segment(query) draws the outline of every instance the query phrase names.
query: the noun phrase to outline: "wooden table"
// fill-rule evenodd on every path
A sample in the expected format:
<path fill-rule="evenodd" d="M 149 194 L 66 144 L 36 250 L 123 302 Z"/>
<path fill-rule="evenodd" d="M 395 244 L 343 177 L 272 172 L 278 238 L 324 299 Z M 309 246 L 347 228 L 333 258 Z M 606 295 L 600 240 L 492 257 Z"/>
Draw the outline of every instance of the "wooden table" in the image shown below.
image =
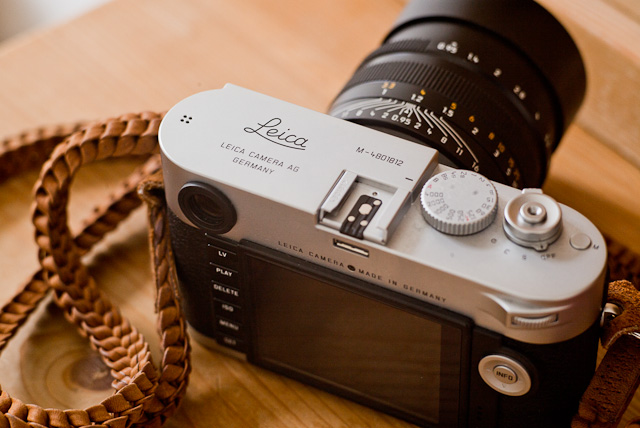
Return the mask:
<path fill-rule="evenodd" d="M 115 0 L 100 9 L 56 28 L 10 40 L 0 46 L 0 135 L 5 136 L 40 125 L 106 117 L 145 110 L 164 111 L 187 95 L 231 82 L 323 112 L 362 58 L 376 47 L 404 5 L 401 0 L 268 0 L 180 0 Z M 635 0 L 540 0 L 564 22 L 576 38 L 586 60 L 591 85 L 586 103 L 553 159 L 545 191 L 586 215 L 605 233 L 640 253 L 640 4 Z M 301 427 L 410 426 L 392 418 L 211 351 L 194 344 L 192 381 L 180 412 L 166 424 L 171 427 Z M 89 347 L 70 329 L 54 305 L 46 305 L 9 346 L 0 359 L 1 386 L 15 397 L 47 407 L 85 407 L 109 395 L 109 374 Z M 92 255 L 92 273 L 137 327 L 155 344 L 151 281 L 142 214 L 137 214 Z M 4 301 L 37 266 L 36 249 L 32 241 L 33 229 L 29 220 L 30 190 L 38 173 L 33 170 L 0 185 L 0 273 L 2 284 L 0 295 Z M 72 192 L 72 224 L 78 225 L 83 215 L 111 189 L 114 182 L 133 167 L 133 162 L 111 162 L 82 172 Z M 636 397 L 629 414 L 640 414 L 640 397 Z"/>

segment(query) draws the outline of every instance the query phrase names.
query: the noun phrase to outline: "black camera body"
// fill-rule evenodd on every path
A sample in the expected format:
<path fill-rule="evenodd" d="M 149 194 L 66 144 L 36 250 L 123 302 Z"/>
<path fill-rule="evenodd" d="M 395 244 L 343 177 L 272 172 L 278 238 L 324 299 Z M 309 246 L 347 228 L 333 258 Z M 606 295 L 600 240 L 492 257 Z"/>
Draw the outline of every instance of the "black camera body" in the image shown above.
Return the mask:
<path fill-rule="evenodd" d="M 439 165 L 436 150 L 227 84 L 224 89 L 199 93 L 179 103 L 165 116 L 159 133 L 172 239 L 187 320 L 200 339 L 242 352 L 252 362 L 426 427 L 511 427 L 566 426 L 594 370 L 606 269 L 606 244 L 597 229 L 583 216 L 538 191 L 519 189 L 493 182 L 474 172 Z"/>

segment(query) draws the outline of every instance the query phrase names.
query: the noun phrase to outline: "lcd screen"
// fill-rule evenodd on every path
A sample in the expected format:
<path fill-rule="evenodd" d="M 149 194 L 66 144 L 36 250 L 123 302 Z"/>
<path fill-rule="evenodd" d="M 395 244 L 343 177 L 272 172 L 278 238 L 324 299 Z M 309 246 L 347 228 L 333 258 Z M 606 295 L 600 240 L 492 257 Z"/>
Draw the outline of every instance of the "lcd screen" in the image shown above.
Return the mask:
<path fill-rule="evenodd" d="M 415 309 L 403 306 L 401 300 L 415 300 L 364 282 L 350 279 L 342 281 L 335 274 L 319 275 L 315 267 L 307 273 L 300 262 L 292 268 L 285 263 L 260 257 L 249 256 L 247 260 L 251 281 L 249 293 L 254 316 L 251 338 L 253 350 L 250 357 L 257 363 L 311 382 L 359 400 L 366 404 L 440 426 L 455 426 L 458 419 L 460 370 L 463 328 Z"/>

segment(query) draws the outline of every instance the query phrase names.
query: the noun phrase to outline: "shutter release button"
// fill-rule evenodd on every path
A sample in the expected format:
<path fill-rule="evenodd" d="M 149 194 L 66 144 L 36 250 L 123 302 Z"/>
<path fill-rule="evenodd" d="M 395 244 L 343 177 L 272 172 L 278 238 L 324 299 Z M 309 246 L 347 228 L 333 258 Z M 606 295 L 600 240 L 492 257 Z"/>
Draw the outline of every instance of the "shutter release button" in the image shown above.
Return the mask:
<path fill-rule="evenodd" d="M 508 238 L 519 245 L 541 251 L 546 251 L 549 246 L 558 239 L 562 231 L 562 212 L 558 203 L 551 197 L 542 193 L 541 189 L 524 189 L 521 194 L 509 201 L 505 207 L 504 214 L 503 228 Z"/>

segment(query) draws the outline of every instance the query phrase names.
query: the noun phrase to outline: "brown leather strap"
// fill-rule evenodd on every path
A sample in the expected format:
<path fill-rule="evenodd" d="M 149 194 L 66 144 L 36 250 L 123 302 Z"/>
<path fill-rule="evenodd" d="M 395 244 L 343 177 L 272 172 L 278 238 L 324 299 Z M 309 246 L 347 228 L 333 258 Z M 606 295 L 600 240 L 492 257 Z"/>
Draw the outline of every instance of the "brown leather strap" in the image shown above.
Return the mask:
<path fill-rule="evenodd" d="M 610 278 L 619 280 L 610 283 L 607 301 L 617 306 L 622 312 L 604 324 L 601 341 L 607 351 L 581 401 L 578 413 L 575 417 L 572 426 L 576 428 L 614 428 L 618 426 L 625 410 L 640 385 L 640 292 L 637 288 L 640 284 L 640 256 L 615 241 L 608 240 Z M 640 428 L 640 417 L 635 417 L 626 424 L 624 428 Z"/>
<path fill-rule="evenodd" d="M 141 202 L 137 190 L 138 184 L 147 176 L 160 169 L 160 160 L 157 156 L 150 159 L 142 166 L 134 171 L 128 179 L 122 183 L 116 193 L 110 195 L 107 203 L 95 209 L 92 218 L 85 221 L 86 226 L 75 238 L 75 242 L 78 248 L 83 254 L 87 252 L 109 232 L 115 229 L 119 223 L 127 217 L 132 211 L 140 206 Z M 41 270 L 34 274 L 13 298 L 0 309 L 0 353 L 8 341 L 22 324 L 47 294 L 49 287 L 43 278 L 43 272 Z"/>
<path fill-rule="evenodd" d="M 574 418 L 572 424 L 573 428 L 616 428 L 640 383 L 640 293 L 629 281 L 614 281 L 609 286 L 608 301 L 620 307 L 621 313 L 612 320 L 607 322 L 604 327 L 601 339 L 603 346 L 608 349 L 580 402 L 578 413 Z M 636 419 L 628 424 L 638 423 L 640 419 Z"/>
<path fill-rule="evenodd" d="M 188 339 L 177 293 L 164 211 L 153 191 L 145 199 L 149 203 L 150 238 L 157 291 L 156 306 L 163 359 L 159 372 L 152 363 L 149 346 L 133 326 L 123 317 L 97 285 L 80 258 L 96 242 L 141 203 L 134 196 L 135 186 L 141 177 L 160 167 L 157 155 L 132 176 L 108 205 L 98 211 L 93 221 L 75 238 L 69 233 L 66 208 L 70 184 L 77 170 L 83 165 L 106 158 L 133 155 L 149 155 L 157 151 L 157 131 L 162 115 L 147 113 L 139 115 L 132 115 L 89 125 L 65 139 L 64 133 L 77 127 L 59 128 L 53 132 L 42 131 L 3 141 L 0 148 L 0 181 L 22 168 L 30 166 L 36 161 L 25 161 L 19 167 L 8 165 L 16 160 L 16 150 L 21 150 L 20 139 L 33 153 L 33 159 L 41 160 L 54 144 L 61 141 L 43 168 L 36 187 L 33 218 L 42 268 L 0 312 L 0 348 L 8 341 L 49 290 L 53 290 L 56 303 L 63 309 L 67 318 L 102 356 L 104 362 L 110 367 L 116 392 L 101 403 L 84 410 L 46 409 L 12 398 L 3 390 L 0 395 L 0 426 L 31 426 L 76 427 L 91 425 L 103 427 L 159 427 L 175 410 L 184 394 L 190 368 Z M 40 141 L 38 135 L 48 142 Z"/>
<path fill-rule="evenodd" d="M 34 129 L 15 136 L 10 137 L 0 141 L 0 183 L 10 177 L 18 174 L 28 169 L 39 167 L 45 162 L 54 148 L 68 136 L 82 127 L 81 123 L 76 124 L 53 126 Z"/>

